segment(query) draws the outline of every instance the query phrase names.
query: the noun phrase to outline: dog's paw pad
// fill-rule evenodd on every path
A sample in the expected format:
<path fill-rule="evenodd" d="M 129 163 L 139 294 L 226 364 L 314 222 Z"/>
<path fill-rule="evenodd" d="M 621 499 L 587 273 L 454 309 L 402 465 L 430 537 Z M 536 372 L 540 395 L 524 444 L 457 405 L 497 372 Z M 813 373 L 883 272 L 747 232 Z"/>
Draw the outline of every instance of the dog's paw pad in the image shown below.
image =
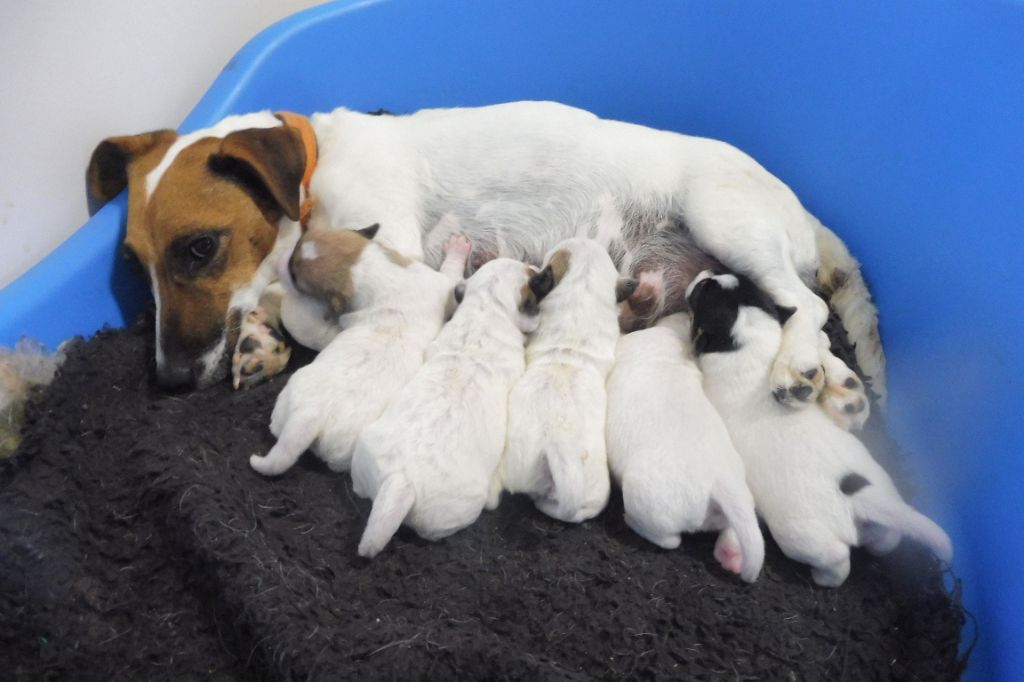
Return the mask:
<path fill-rule="evenodd" d="M 468 257 L 472 248 L 472 244 L 468 238 L 461 234 L 452 234 L 443 245 L 443 251 L 445 255 L 454 255 L 464 257 Z"/>
<path fill-rule="evenodd" d="M 799 407 L 808 404 L 818 398 L 824 387 L 824 373 L 820 366 L 802 371 L 794 371 L 786 370 L 781 373 L 781 378 L 773 372 L 772 394 L 779 403 L 794 407 Z"/>
<path fill-rule="evenodd" d="M 856 376 L 854 372 L 843 365 L 842 372 L 837 375 L 829 373 L 826 378 L 825 386 L 819 398 L 819 403 L 825 411 L 836 424 L 847 431 L 855 431 L 861 429 L 870 415 L 870 405 L 864 385 Z"/>
<path fill-rule="evenodd" d="M 233 384 L 236 389 L 247 388 L 257 385 L 280 373 L 286 366 L 290 357 L 291 350 L 282 337 L 274 328 L 266 324 L 266 313 L 258 308 L 248 314 L 243 321 L 236 350 L 232 357 L 232 370 Z"/>

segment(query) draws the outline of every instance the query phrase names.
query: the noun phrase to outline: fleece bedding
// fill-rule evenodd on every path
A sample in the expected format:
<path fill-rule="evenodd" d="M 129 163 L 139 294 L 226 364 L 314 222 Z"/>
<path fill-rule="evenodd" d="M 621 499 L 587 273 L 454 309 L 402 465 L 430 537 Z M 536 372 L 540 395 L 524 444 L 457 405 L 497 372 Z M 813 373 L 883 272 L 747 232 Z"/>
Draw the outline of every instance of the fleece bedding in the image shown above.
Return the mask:
<path fill-rule="evenodd" d="M 253 389 L 233 393 L 227 383 L 193 394 L 163 395 L 152 382 L 152 317 L 124 330 L 107 330 L 69 345 L 65 362 L 52 384 L 27 406 L 23 443 L 11 458 L 0 463 L 0 670 L 7 679 L 139 680 L 144 679 L 524 679 L 955 680 L 964 668 L 958 649 L 964 618 L 955 581 L 921 551 L 906 544 L 882 561 L 855 551 L 850 579 L 839 590 L 815 587 L 806 568 L 786 559 L 769 538 L 764 573 L 750 586 L 722 570 L 713 557 L 714 534 L 692 535 L 675 551 L 664 551 L 636 537 L 624 523 L 618 490 L 601 516 L 581 525 L 564 525 L 537 512 L 528 499 L 506 495 L 498 509 L 449 539 L 429 544 L 404 527 L 381 555 L 370 562 L 355 555 L 370 503 L 353 495 L 349 476 L 330 472 L 310 455 L 278 479 L 265 479 L 249 468 L 248 457 L 272 446 L 268 417 L 289 373 Z M 879 417 L 873 417 L 863 436 L 898 481 L 909 480 Z M 833 320 L 830 331 L 849 362 L 849 345 Z M 309 353 L 295 352 L 288 372 L 312 360 Z"/>

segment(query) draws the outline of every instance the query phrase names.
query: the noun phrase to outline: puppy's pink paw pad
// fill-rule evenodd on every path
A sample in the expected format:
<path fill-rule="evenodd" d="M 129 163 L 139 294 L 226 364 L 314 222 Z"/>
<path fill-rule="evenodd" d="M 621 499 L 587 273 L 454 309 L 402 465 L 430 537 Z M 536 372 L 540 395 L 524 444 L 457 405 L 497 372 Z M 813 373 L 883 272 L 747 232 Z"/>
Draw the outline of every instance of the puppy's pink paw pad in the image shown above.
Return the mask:
<path fill-rule="evenodd" d="M 468 238 L 460 234 L 453 234 L 448 238 L 443 247 L 444 255 L 450 255 L 448 254 L 464 257 L 468 257 L 472 247 L 472 245 Z"/>
<path fill-rule="evenodd" d="M 739 574 L 742 569 L 742 552 L 737 543 L 729 537 L 724 538 L 720 538 L 716 545 L 714 555 L 717 561 L 721 564 L 723 568 L 732 573 Z"/>

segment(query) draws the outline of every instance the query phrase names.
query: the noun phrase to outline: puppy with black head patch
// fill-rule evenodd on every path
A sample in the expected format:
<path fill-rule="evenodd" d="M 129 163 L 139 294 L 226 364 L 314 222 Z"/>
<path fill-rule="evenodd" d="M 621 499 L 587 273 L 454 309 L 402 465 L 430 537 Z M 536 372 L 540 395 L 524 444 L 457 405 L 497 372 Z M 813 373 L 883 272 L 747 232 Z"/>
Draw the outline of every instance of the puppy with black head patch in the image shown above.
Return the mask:
<path fill-rule="evenodd" d="M 630 294 L 633 280 L 621 280 L 607 252 L 593 240 L 575 238 L 558 243 L 545 259 L 545 267 L 531 280 L 530 287 L 542 300 L 537 331 L 532 336 L 526 349 L 527 369 L 510 394 L 509 436 L 502 464 L 502 483 L 508 491 L 530 494 L 538 508 L 550 516 L 568 522 L 581 522 L 598 514 L 606 505 L 610 489 L 605 446 L 606 379 L 614 361 L 615 347 L 619 334 L 617 300 Z"/>
<path fill-rule="evenodd" d="M 438 272 L 419 262 L 410 261 L 391 249 L 374 241 L 375 226 L 362 231 L 342 230 L 310 230 L 301 237 L 281 274 L 289 293 L 303 301 L 303 310 L 323 309 L 326 317 L 317 328 L 315 313 L 308 315 L 310 330 L 328 335 L 334 327 L 340 329 L 311 364 L 295 372 L 279 395 L 272 414 L 270 429 L 279 440 L 266 456 L 251 456 L 251 467 L 265 475 L 279 475 L 292 466 L 305 449 L 311 449 L 334 470 L 347 471 L 359 431 L 378 417 L 400 388 L 409 381 L 423 362 L 423 352 L 441 329 L 453 287 L 461 277 L 470 243 L 457 235 L 449 241 L 444 272 Z"/>
<path fill-rule="evenodd" d="M 904 502 L 889 477 L 857 438 L 836 425 L 821 409 L 790 411 L 759 389 L 768 375 L 781 341 L 783 312 L 746 278 L 702 272 L 686 292 L 694 316 L 693 335 L 707 395 L 725 421 L 733 441 L 746 466 L 748 482 L 759 511 L 786 556 L 811 566 L 814 582 L 831 588 L 842 584 L 850 573 L 850 546 L 863 546 L 877 555 L 892 551 L 904 535 L 927 546 L 945 563 L 952 559 L 952 544 L 942 528 Z"/>
<path fill-rule="evenodd" d="M 719 415 L 703 393 L 702 377 L 691 351 L 689 315 L 677 312 L 660 320 L 656 326 L 622 336 L 618 341 L 615 363 L 607 381 L 608 405 L 606 430 L 608 463 L 613 477 L 622 488 L 626 523 L 645 539 L 668 550 L 680 545 L 680 534 L 702 531 L 721 531 L 713 554 L 725 569 L 738 574 L 747 582 L 755 581 L 764 560 L 764 544 L 742 462 Z"/>
<path fill-rule="evenodd" d="M 537 322 L 537 300 L 527 283 L 536 270 L 517 260 L 499 258 L 486 263 L 462 286 L 461 302 L 453 317 L 429 347 L 422 367 L 377 420 L 367 427 L 358 440 L 352 462 L 353 488 L 358 495 L 374 498 L 373 507 L 358 549 L 360 556 L 373 557 L 383 549 L 404 521 L 428 541 L 443 538 L 473 523 L 484 508 L 496 508 L 501 490 L 497 471 L 505 441 L 509 390 L 524 369 L 524 335 L 533 330 Z"/>

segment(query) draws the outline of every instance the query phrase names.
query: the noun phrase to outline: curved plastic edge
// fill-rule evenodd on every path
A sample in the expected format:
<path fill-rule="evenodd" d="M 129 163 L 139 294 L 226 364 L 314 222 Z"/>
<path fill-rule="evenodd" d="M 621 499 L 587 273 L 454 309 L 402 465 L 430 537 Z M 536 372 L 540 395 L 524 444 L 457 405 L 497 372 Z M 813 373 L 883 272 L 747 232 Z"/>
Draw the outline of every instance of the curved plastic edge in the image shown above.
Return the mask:
<path fill-rule="evenodd" d="M 120 258 L 120 244 L 124 234 L 127 198 L 123 191 L 36 265 L 0 291 L 0 346 L 12 346 L 23 336 L 34 338 L 52 349 L 63 341 L 76 335 L 89 335 L 106 326 L 122 327 L 132 321 L 150 297 L 148 285 L 140 274 Z M 208 126 L 226 116 L 262 63 L 290 38 L 315 24 L 386 0 L 343 0 L 304 10 L 269 26 L 245 44 L 228 63 L 179 128 L 182 133 Z M 107 273 L 102 277 L 96 277 L 97 270 Z"/>

